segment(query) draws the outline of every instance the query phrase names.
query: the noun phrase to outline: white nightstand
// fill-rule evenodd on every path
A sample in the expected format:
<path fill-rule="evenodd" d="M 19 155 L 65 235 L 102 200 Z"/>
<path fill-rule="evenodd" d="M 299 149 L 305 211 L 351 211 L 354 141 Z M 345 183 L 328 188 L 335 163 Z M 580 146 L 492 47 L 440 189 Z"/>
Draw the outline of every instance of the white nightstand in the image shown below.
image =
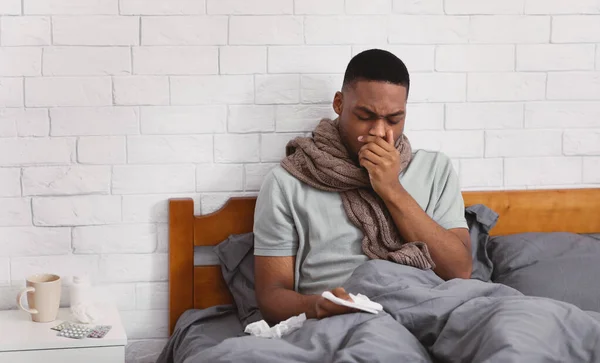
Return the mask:
<path fill-rule="evenodd" d="M 19 310 L 0 311 L 0 362 L 15 363 L 125 363 L 125 347 L 127 339 L 118 311 L 113 305 L 102 305 L 102 318 L 90 325 L 111 325 L 112 329 L 102 338 L 98 339 L 89 338 L 79 339 L 73 339 L 57 336 L 57 331 L 50 329 L 64 321 L 77 322 L 70 314 L 69 309 L 60 309 L 57 320 L 50 323 L 40 323 L 32 322 L 29 314 Z"/>

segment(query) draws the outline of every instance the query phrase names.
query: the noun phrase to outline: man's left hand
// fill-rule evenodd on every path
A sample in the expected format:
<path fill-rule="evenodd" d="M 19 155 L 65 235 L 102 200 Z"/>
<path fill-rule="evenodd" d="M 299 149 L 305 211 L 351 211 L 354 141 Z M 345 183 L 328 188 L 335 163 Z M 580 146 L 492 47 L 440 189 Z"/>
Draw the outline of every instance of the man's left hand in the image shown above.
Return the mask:
<path fill-rule="evenodd" d="M 399 180 L 400 166 L 400 156 L 399 151 L 395 148 L 395 144 L 392 130 L 388 130 L 385 139 L 375 136 L 368 135 L 359 137 L 359 141 L 366 144 L 358 151 L 359 164 L 367 169 L 370 179 L 371 185 L 376 193 L 385 200 L 392 193 L 401 187 Z"/>

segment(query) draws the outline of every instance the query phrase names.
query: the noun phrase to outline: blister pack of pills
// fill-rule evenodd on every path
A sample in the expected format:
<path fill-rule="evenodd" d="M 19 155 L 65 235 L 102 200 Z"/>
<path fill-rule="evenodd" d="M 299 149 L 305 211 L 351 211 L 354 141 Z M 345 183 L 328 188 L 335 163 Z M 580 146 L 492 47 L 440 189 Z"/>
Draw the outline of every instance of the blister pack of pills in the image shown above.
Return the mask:
<path fill-rule="evenodd" d="M 94 328 L 88 335 L 89 338 L 102 338 L 111 330 L 112 326 L 108 325 L 99 325 Z"/>
<path fill-rule="evenodd" d="M 76 324 L 70 324 L 62 329 L 57 335 L 60 336 L 75 339 L 80 339 L 84 338 L 88 336 L 92 330 L 91 328 L 82 325 Z"/>
<path fill-rule="evenodd" d="M 81 339 L 86 337 L 93 338 L 102 338 L 111 330 L 112 326 L 108 325 L 89 326 L 85 325 L 68 322 L 64 322 L 60 324 L 51 328 L 52 329 L 58 331 L 57 335 L 59 336 L 76 339 Z"/>

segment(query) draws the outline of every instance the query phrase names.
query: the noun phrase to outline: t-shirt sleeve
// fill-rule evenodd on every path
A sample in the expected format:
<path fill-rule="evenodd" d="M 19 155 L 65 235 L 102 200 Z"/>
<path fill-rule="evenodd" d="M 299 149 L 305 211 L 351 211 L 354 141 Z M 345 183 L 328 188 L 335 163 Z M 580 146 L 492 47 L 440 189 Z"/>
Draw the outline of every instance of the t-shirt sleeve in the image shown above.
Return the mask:
<path fill-rule="evenodd" d="M 440 177 L 437 181 L 440 193 L 433 215 L 433 219 L 442 227 L 446 229 L 461 228 L 468 228 L 465 215 L 464 201 L 462 195 L 458 176 L 454 169 L 450 160 L 446 156 L 446 160 L 442 165 L 440 172 Z"/>
<path fill-rule="evenodd" d="M 277 179 L 272 171 L 266 177 L 263 183 L 256 203 L 254 219 L 254 254 L 258 256 L 295 256 L 298 248 L 298 238 L 294 222 L 288 200 Z"/>

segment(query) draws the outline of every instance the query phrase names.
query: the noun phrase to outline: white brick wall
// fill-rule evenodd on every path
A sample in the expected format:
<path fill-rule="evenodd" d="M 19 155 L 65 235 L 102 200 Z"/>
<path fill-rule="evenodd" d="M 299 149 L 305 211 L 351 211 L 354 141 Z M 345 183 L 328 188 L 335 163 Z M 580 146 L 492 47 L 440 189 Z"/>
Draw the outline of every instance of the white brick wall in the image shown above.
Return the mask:
<path fill-rule="evenodd" d="M 244 181 L 244 172 L 243 165 L 239 164 L 210 164 L 206 165 L 200 165 L 196 171 L 196 190 L 199 192 L 224 191 L 239 191 L 243 190 Z"/>
<path fill-rule="evenodd" d="M 436 48 L 436 71 L 465 72 L 514 71 L 515 50 L 513 45 L 443 45 Z"/>
<path fill-rule="evenodd" d="M 52 14 L 59 15 L 66 14 L 71 15 L 94 14 L 118 14 L 118 0 L 23 0 L 25 14 Z"/>
<path fill-rule="evenodd" d="M 600 183 L 600 157 L 593 157 L 589 158 L 584 158 L 583 163 L 583 183 L 596 183 L 596 184 Z"/>
<path fill-rule="evenodd" d="M 0 26 L 0 43 L 3 46 L 22 46 L 29 45 L 34 46 L 49 45 L 51 42 L 51 25 L 49 17 L 42 17 L 32 16 L 30 17 L 3 17 Z"/>
<path fill-rule="evenodd" d="M 114 104 L 118 105 L 168 105 L 170 96 L 169 93 L 169 81 L 168 77 L 160 76 L 133 76 L 129 77 L 115 77 L 112 79 L 113 85 Z"/>
<path fill-rule="evenodd" d="M 21 195 L 20 176 L 20 168 L 0 168 L 0 197 L 17 197 Z"/>
<path fill-rule="evenodd" d="M 109 254 L 100 257 L 99 266 L 100 279 L 106 282 L 139 282 L 162 281 L 167 281 L 168 275 L 167 262 L 168 258 L 168 254 Z"/>
<path fill-rule="evenodd" d="M 114 300 L 122 311 L 130 342 L 127 351 L 127 363 L 152 362 L 165 342 L 167 318 L 168 198 L 194 198 L 196 214 L 216 211 L 231 196 L 256 195 L 265 174 L 283 158 L 287 141 L 310 132 L 322 117 L 335 117 L 331 104 L 334 93 L 340 89 L 347 61 L 360 52 L 377 46 L 401 57 L 412 73 L 405 131 L 414 147 L 442 151 L 450 156 L 465 189 L 498 189 L 600 186 L 600 3 L 596 0 L 329 0 L 0 0 L 0 309 L 14 308 L 13 295 L 27 274 L 52 271 L 67 276 L 87 271 L 94 277 L 99 297 Z"/>
<path fill-rule="evenodd" d="M 567 130 L 564 134 L 564 147 L 563 151 L 565 155 L 600 155 L 600 129 L 595 130 Z"/>
<path fill-rule="evenodd" d="M 266 14 L 293 14 L 293 0 L 255 0 L 251 2 L 243 0 L 207 0 L 207 10 L 208 14 L 238 15 L 251 14 L 263 15 Z"/>
<path fill-rule="evenodd" d="M 82 106 L 107 106 L 112 105 L 111 85 L 111 81 L 110 77 L 41 77 L 37 78 L 25 78 L 25 104 L 29 107 Z"/>
<path fill-rule="evenodd" d="M 562 149 L 562 131 L 558 130 L 499 130 L 495 131 L 486 131 L 486 157 L 507 157 L 530 156 L 557 156 L 561 155 Z"/>
<path fill-rule="evenodd" d="M 167 1 L 159 0 L 120 0 L 120 13 L 123 15 L 190 15 L 205 14 L 205 0 L 171 0 Z"/>
<path fill-rule="evenodd" d="M 230 18 L 229 25 L 229 44 L 236 45 L 255 45 L 302 44 L 305 36 L 303 33 L 303 25 L 304 19 L 300 17 L 264 16 L 239 16 Z"/>
<path fill-rule="evenodd" d="M 220 74 L 242 74 L 267 73 L 267 47 L 251 46 L 228 46 L 226 47 L 221 47 L 219 55 L 220 59 Z"/>
<path fill-rule="evenodd" d="M 31 225 L 31 200 L 28 198 L 2 198 L 0 206 L 0 226 L 26 226 Z"/>
<path fill-rule="evenodd" d="M 539 44 L 537 45 L 521 45 L 517 46 L 517 71 L 555 71 L 594 70 L 595 48 L 594 44 Z"/>
<path fill-rule="evenodd" d="M 130 164 L 150 164 L 154 163 L 158 164 L 169 163 L 199 163 L 212 161 L 213 140 L 211 135 L 185 136 L 186 135 L 168 136 L 155 136 L 132 136 L 127 138 L 127 159 Z"/>
<path fill-rule="evenodd" d="M 386 43 L 387 37 L 388 17 L 373 15 L 371 16 L 348 16 L 338 17 L 308 16 L 304 22 L 305 30 L 305 39 L 307 44 L 375 44 Z"/>
<path fill-rule="evenodd" d="M 544 100 L 546 92 L 546 74 L 542 73 L 534 73 L 476 73 L 468 75 L 468 101 L 529 101 Z M 494 88 L 489 86 L 494 84 Z"/>
<path fill-rule="evenodd" d="M 445 125 L 447 129 L 518 129 L 522 127 L 523 123 L 523 105 L 519 103 L 463 103 L 459 104 L 446 104 L 446 121 Z"/>
<path fill-rule="evenodd" d="M 539 103 L 529 103 L 525 105 L 525 127 L 530 128 L 592 128 L 600 126 L 600 102 L 543 102 Z"/>
<path fill-rule="evenodd" d="M 539 158 L 507 158 L 505 161 L 505 184 L 507 187 L 514 186 L 530 186 L 559 185 L 574 185 L 582 182 L 582 162 L 581 158 L 573 158 L 541 157 Z"/>
<path fill-rule="evenodd" d="M 21 0 L 4 0 L 0 5 L 0 15 L 20 15 L 21 13 Z"/>
<path fill-rule="evenodd" d="M 4 48 L 0 48 L 0 76 L 40 76 L 42 68 L 42 49 L 34 47 L 6 47 Z"/>
<path fill-rule="evenodd" d="M 473 16 L 470 20 L 470 26 L 469 37 L 471 42 L 476 43 L 509 44 L 520 43 L 541 43 L 548 42 L 550 37 L 550 17 L 536 16 L 507 16 L 500 15 L 495 17 L 485 16 Z"/>
<path fill-rule="evenodd" d="M 297 104 L 300 100 L 300 78 L 296 75 L 257 75 L 255 79 L 255 104 Z"/>
<path fill-rule="evenodd" d="M 23 78 L 0 78 L 0 107 L 22 107 L 24 104 Z"/>
<path fill-rule="evenodd" d="M 131 107 L 92 107 L 88 108 L 74 107 L 63 108 L 54 108 L 50 110 L 51 126 L 51 136 L 78 136 L 125 135 L 133 134 L 137 133 L 139 129 L 138 122 L 138 112 L 137 108 Z"/>
<path fill-rule="evenodd" d="M 59 196 L 55 197 L 44 197 L 34 198 L 32 202 L 33 220 L 34 225 L 41 226 L 64 226 L 87 225 L 99 225 L 115 223 L 121 221 L 121 200 L 120 196 Z"/>
<path fill-rule="evenodd" d="M 74 45 L 107 46 L 118 46 L 139 45 L 139 19 L 135 17 L 103 16 L 56 16 L 52 18 L 52 33 L 54 45 Z"/>
<path fill-rule="evenodd" d="M 80 137 L 77 144 L 77 148 L 78 162 L 82 164 L 122 164 L 126 162 L 126 140 L 124 137 L 112 136 L 93 136 L 91 137 Z"/>
<path fill-rule="evenodd" d="M 331 0 L 327 1 L 313 0 L 295 0 L 295 14 L 301 14 L 306 15 L 310 14 L 325 15 L 339 14 L 343 13 L 344 9 L 344 0 Z"/>
<path fill-rule="evenodd" d="M 227 75 L 227 76 L 170 77 L 171 104 L 176 105 L 184 105 L 205 104 L 209 105 L 234 103 L 235 104 L 248 104 L 254 102 L 254 78 L 248 75 L 240 76 Z"/>
<path fill-rule="evenodd" d="M 6 227 L 0 228 L 0 245 L 2 246 L 0 256 L 21 256 L 44 255 L 59 255 L 71 253 L 71 232 L 69 228 L 38 228 L 30 226 L 28 227 Z M 18 245 L 13 241 L 21 241 Z"/>
<path fill-rule="evenodd" d="M 444 108 L 443 104 L 423 103 L 421 104 L 410 104 L 410 108 L 406 116 L 405 131 L 415 130 L 444 130 Z"/>
<path fill-rule="evenodd" d="M 393 11 L 397 13 L 410 14 L 444 14 L 444 0 L 423 0 L 413 1 L 393 0 Z"/>
<path fill-rule="evenodd" d="M 227 130 L 232 133 L 242 133 L 263 132 L 274 131 L 275 127 L 275 107 L 271 105 L 240 105 L 238 106 L 229 106 L 228 113 Z"/>
<path fill-rule="evenodd" d="M 83 194 L 108 194 L 110 190 L 110 184 L 111 168 L 108 166 L 61 166 L 59 167 L 38 167 L 24 168 L 22 176 L 22 192 L 24 196 L 76 195 Z"/>
<path fill-rule="evenodd" d="M 343 73 L 348 62 L 351 58 L 351 48 L 347 46 L 310 46 L 306 47 L 288 46 L 282 46 L 280 47 L 269 47 L 268 52 L 268 71 L 271 73 Z"/>
<path fill-rule="evenodd" d="M 414 16 L 399 15 L 390 18 L 390 33 L 388 38 L 390 43 L 419 44 L 442 44 L 467 43 L 469 39 L 469 17 L 463 16 Z"/>
<path fill-rule="evenodd" d="M 18 139 L 4 139 L 0 144 L 0 165 L 5 166 L 19 166 L 41 164 L 67 164 L 75 160 L 75 140 L 68 138 L 20 138 Z"/>
<path fill-rule="evenodd" d="M 259 162 L 259 148 L 260 140 L 258 134 L 237 135 L 235 134 L 216 134 L 214 142 L 215 162 L 220 163 Z"/>
<path fill-rule="evenodd" d="M 141 33 L 141 45 L 217 45 L 226 44 L 227 40 L 227 29 L 228 21 L 227 17 L 221 16 L 210 16 L 206 17 L 188 16 L 174 16 L 164 17 L 159 16 L 155 17 L 143 17 L 141 24 L 143 30 Z"/>
<path fill-rule="evenodd" d="M 600 72 L 577 72 L 575 73 L 562 72 L 558 73 L 548 73 L 547 99 L 556 100 L 600 100 Z"/>
<path fill-rule="evenodd" d="M 552 34 L 551 41 L 554 43 L 596 43 L 600 42 L 600 15 L 588 15 L 584 16 L 572 15 L 566 15 L 564 16 L 557 16 L 553 17 L 552 26 Z"/>
<path fill-rule="evenodd" d="M 218 51 L 218 47 L 138 47 L 133 50 L 133 73 L 150 75 L 157 74 L 179 75 L 192 74 L 213 74 L 217 73 L 219 68 Z"/>
<path fill-rule="evenodd" d="M 177 193 L 193 192 L 195 189 L 195 168 L 190 165 L 141 165 L 135 166 L 113 166 L 112 189 L 113 194 L 128 194 Z"/>
<path fill-rule="evenodd" d="M 44 76 L 60 76 L 99 75 L 118 75 L 131 74 L 131 66 L 130 53 L 129 49 L 122 47 L 52 47 L 44 49 L 43 62 L 43 72 Z"/>
<path fill-rule="evenodd" d="M 144 134 L 194 134 L 217 133 L 226 131 L 226 127 L 227 107 L 221 105 L 209 106 L 157 106 L 141 107 L 141 132 Z"/>
<path fill-rule="evenodd" d="M 516 14 L 522 14 L 525 0 L 506 0 L 502 1 L 490 0 L 445 0 L 445 10 L 446 14 L 469 15 L 476 15 L 483 14 L 487 15 Z"/>
<path fill-rule="evenodd" d="M 92 226 L 77 227 L 73 228 L 72 237 L 73 253 L 80 254 L 99 254 L 122 253 L 153 253 L 157 245 L 156 226 L 152 224 L 140 225 L 132 225 L 125 224 L 121 225 L 114 225 Z"/>
<path fill-rule="evenodd" d="M 576 0 L 568 2 L 558 1 L 534 0 L 527 0 L 525 4 L 525 13 L 530 14 L 600 14 L 600 4 L 595 0 Z"/>

